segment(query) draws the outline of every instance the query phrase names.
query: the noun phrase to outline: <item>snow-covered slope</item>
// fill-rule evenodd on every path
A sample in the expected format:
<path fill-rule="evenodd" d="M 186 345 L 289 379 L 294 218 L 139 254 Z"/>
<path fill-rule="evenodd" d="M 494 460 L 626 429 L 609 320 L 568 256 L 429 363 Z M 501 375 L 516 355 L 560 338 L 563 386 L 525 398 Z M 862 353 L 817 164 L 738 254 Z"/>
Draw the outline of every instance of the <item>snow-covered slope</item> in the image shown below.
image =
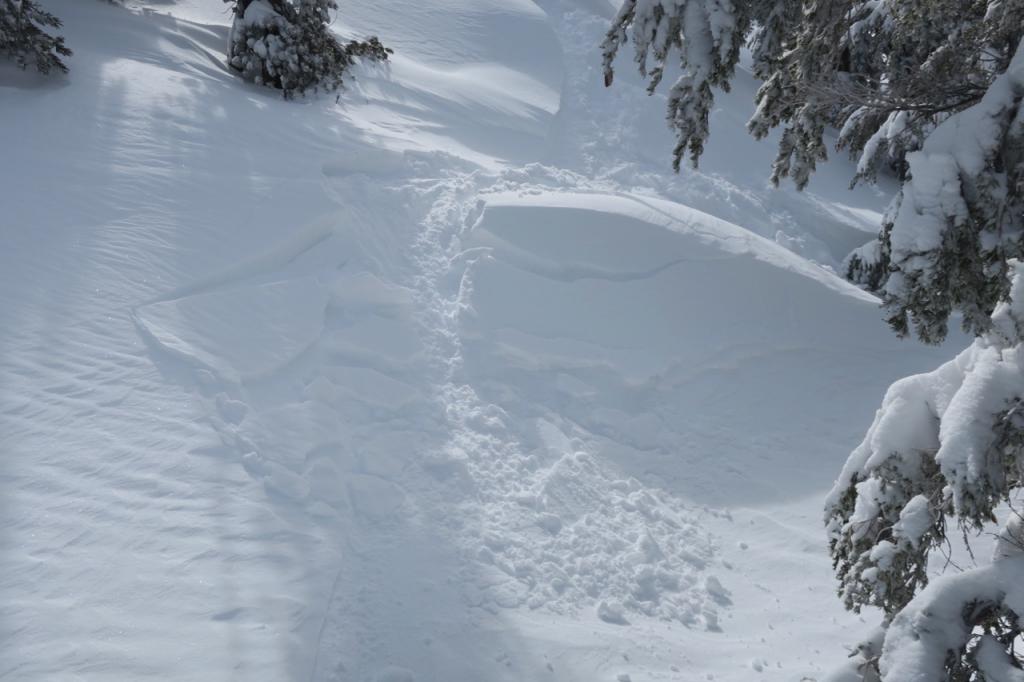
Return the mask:
<path fill-rule="evenodd" d="M 48 81 L 0 69 L 0 130 L 4 131 L 0 224 L 0 520 L 0 679 L 397 681 L 800 679 L 839 659 L 858 625 L 835 601 L 819 526 L 819 500 L 863 430 L 889 381 L 936 365 L 948 352 L 897 342 L 881 324 L 875 301 L 829 272 L 847 250 L 870 237 L 884 198 L 873 190 L 846 191 L 847 166 L 827 166 L 805 194 L 767 188 L 764 176 L 772 150 L 741 133 L 753 83 L 744 79 L 714 115 L 716 130 L 701 170 L 670 175 L 660 102 L 627 78 L 613 92 L 600 89 L 596 50 L 609 3 L 454 0 L 351 3 L 334 28 L 348 36 L 375 32 L 397 50 L 392 65 L 362 70 L 342 95 L 285 102 L 226 73 L 221 56 L 228 18 L 219 0 L 114 4 L 51 0 L 75 52 L 69 77 Z"/>

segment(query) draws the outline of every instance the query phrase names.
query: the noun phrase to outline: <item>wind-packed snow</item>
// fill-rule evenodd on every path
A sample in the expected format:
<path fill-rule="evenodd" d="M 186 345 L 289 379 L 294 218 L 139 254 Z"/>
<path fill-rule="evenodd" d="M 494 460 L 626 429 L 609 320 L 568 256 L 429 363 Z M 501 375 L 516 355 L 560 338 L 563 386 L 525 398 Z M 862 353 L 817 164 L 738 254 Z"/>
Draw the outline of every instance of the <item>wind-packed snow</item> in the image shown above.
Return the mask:
<path fill-rule="evenodd" d="M 345 4 L 333 28 L 347 38 L 376 34 L 396 52 L 388 65 L 359 68 L 342 94 L 285 101 L 226 72 L 223 55 L 230 16 L 219 0 L 113 4 L 49 0 L 75 53 L 69 76 L 43 81 L 0 65 L 0 200 L 0 520 L 0 679 L 428 682 L 819 679 L 868 628 L 836 600 L 820 517 L 821 501 L 891 381 L 946 362 L 954 351 L 900 342 L 884 327 L 876 300 L 832 273 L 849 251 L 873 238 L 887 189 L 845 190 L 854 168 L 843 161 L 824 167 L 802 194 L 766 183 L 775 142 L 756 143 L 743 132 L 756 83 L 745 73 L 712 114 L 712 135 L 700 171 L 669 172 L 672 135 L 661 119 L 664 105 L 623 68 L 615 90 L 603 90 L 598 46 L 614 7 L 604 0 L 394 0 Z"/>

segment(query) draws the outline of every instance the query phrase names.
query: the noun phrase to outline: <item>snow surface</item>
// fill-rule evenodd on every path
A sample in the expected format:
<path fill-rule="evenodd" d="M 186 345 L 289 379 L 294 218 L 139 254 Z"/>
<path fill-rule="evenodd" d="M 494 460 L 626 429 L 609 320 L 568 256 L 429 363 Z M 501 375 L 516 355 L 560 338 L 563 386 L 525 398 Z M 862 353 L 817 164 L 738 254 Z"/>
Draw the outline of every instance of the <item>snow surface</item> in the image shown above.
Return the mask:
<path fill-rule="evenodd" d="M 220 0 L 112 4 L 50 0 L 74 52 L 69 76 L 43 81 L 0 68 L 4 162 L 0 168 L 0 330 L 0 679 L 349 680 L 361 682 L 816 679 L 871 625 L 843 612 L 835 596 L 821 524 L 820 502 L 892 380 L 940 365 L 952 352 L 897 341 L 883 325 L 876 301 L 830 271 L 877 230 L 886 189 L 845 191 L 853 167 L 830 163 L 802 195 L 766 184 L 773 142 L 756 143 L 742 132 L 756 83 L 744 73 L 713 114 L 713 133 L 700 171 L 668 172 L 671 135 L 661 119 L 664 105 L 627 72 L 606 92 L 596 49 L 613 6 L 603 0 L 393 0 L 348 4 L 333 28 L 345 35 L 376 33 L 397 52 L 389 66 L 363 68 L 342 94 L 289 102 L 229 75 L 222 60 L 229 16 Z"/>

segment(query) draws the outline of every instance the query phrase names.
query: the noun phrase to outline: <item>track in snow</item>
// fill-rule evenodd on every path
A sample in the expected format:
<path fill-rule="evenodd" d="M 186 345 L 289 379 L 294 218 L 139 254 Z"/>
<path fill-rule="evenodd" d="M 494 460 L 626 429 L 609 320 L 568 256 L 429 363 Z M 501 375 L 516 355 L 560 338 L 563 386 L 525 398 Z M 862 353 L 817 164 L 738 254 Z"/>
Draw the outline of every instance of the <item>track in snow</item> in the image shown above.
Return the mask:
<path fill-rule="evenodd" d="M 522 418 L 480 398 L 464 373 L 460 334 L 472 286 L 469 272 L 487 248 L 463 250 L 461 241 L 481 214 L 480 185 L 494 185 L 495 177 L 457 173 L 445 179 L 389 187 L 389 179 L 335 174 L 330 182 L 342 206 L 375 192 L 395 210 L 339 216 L 335 235 L 316 248 L 335 252 L 340 270 L 278 281 L 270 272 L 248 274 L 271 282 L 258 284 L 216 276 L 222 288 L 142 306 L 137 315 L 141 328 L 163 353 L 192 368 L 199 393 L 206 397 L 225 450 L 262 486 L 271 510 L 297 535 L 325 545 L 316 551 L 327 560 L 303 570 L 301 581 L 322 587 L 323 595 L 294 614 L 299 650 L 296 672 L 308 665 L 311 679 L 370 679 L 388 664 L 426 679 L 471 679 L 494 667 L 493 656 L 481 664 L 457 652 L 439 653 L 439 640 L 461 641 L 501 609 L 524 607 L 626 625 L 638 615 L 673 620 L 689 627 L 718 631 L 720 609 L 729 605 L 728 591 L 705 569 L 714 563 L 714 542 L 691 511 L 672 497 L 617 474 L 595 458 L 559 415 L 527 419 L 528 446 L 506 424 Z M 380 261 L 381 242 L 400 239 L 409 224 L 415 226 L 406 254 Z M 238 355 L 235 329 L 264 339 L 255 356 Z M 539 662 L 520 657 L 503 668 L 512 676 Z M 489 640 L 476 647 L 485 651 L 498 645 Z M 245 617 L 241 606 L 230 617 Z"/>

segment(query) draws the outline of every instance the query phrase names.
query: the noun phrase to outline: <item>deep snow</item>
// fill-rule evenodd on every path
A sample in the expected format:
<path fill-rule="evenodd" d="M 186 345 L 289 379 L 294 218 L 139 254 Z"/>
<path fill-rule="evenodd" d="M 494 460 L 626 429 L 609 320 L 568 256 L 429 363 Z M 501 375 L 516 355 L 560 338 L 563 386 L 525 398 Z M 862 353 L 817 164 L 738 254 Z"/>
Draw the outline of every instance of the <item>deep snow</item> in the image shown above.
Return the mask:
<path fill-rule="evenodd" d="M 602 0 L 394 0 L 346 5 L 334 28 L 347 36 L 374 32 L 397 51 L 390 66 L 361 69 L 343 94 L 286 102 L 225 72 L 222 54 L 229 16 L 219 0 L 111 3 L 49 0 L 75 53 L 69 76 L 46 81 L 0 66 L 0 199 L 0 330 L 0 679 L 349 680 L 360 682 L 546 680 L 794 680 L 819 677 L 869 625 L 843 612 L 834 594 L 821 525 L 821 500 L 893 379 L 937 366 L 957 349 L 927 349 L 891 337 L 873 299 L 830 272 L 850 249 L 871 239 L 887 188 L 846 191 L 851 165 L 829 163 L 802 194 L 766 185 L 772 142 L 756 143 L 742 132 L 755 84 L 746 74 L 714 112 L 712 138 L 700 170 L 671 175 L 662 102 L 624 72 L 611 91 L 601 88 L 596 46 L 612 6 Z"/>

